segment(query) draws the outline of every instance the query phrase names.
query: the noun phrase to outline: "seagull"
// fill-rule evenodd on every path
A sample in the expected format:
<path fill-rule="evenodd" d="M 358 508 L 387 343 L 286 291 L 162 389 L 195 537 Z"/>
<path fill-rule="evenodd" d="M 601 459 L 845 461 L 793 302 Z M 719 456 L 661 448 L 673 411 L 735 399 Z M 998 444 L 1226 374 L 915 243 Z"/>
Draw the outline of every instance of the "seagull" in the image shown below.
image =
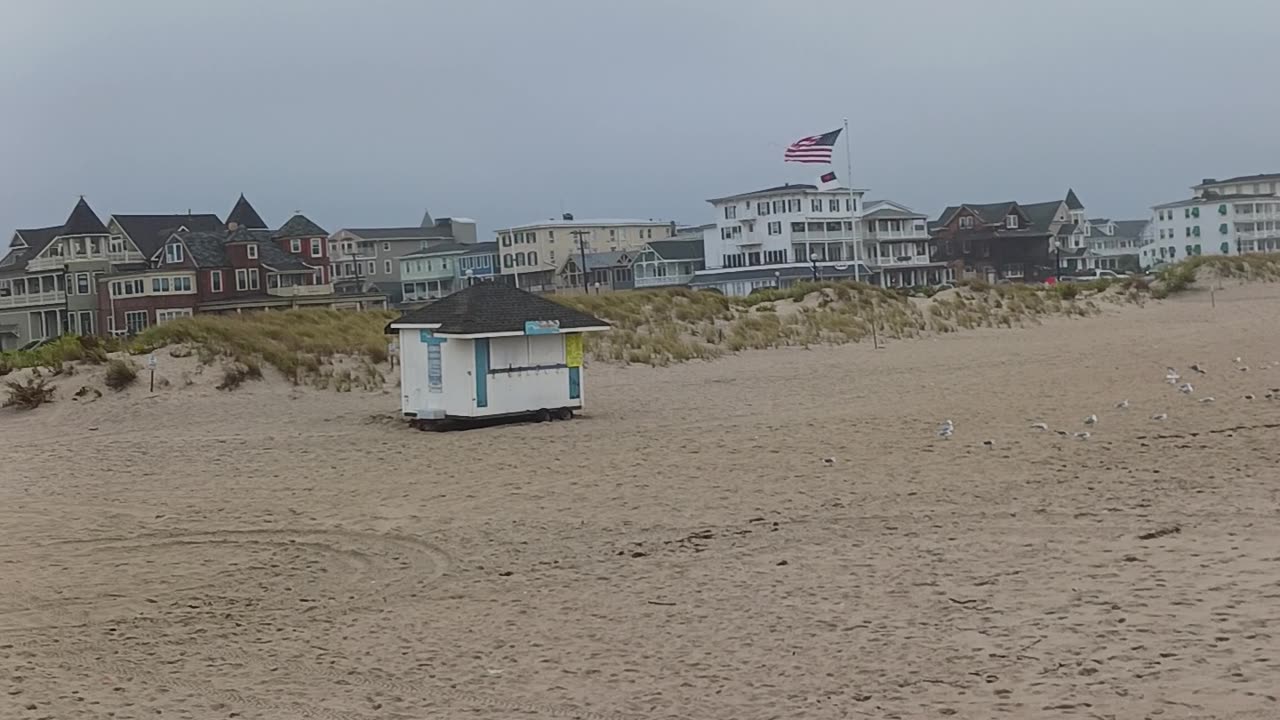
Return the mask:
<path fill-rule="evenodd" d="M 835 462 L 835 458 L 829 457 L 823 459 L 823 464 L 827 466 L 833 466 Z"/>
<path fill-rule="evenodd" d="M 1066 436 L 1070 433 L 1064 430 L 1057 430 L 1056 433 L 1061 436 Z"/>
<path fill-rule="evenodd" d="M 1247 394 L 1243 396 L 1243 399 L 1248 400 L 1254 400 L 1255 396 L 1252 394 Z"/>
<path fill-rule="evenodd" d="M 1038 422 L 1031 425 L 1031 429 L 1043 432 L 1049 430 L 1047 423 L 1042 422 Z"/>
<path fill-rule="evenodd" d="M 1091 414 L 1084 419 L 1084 424 L 1089 425 L 1096 425 L 1098 421 L 1096 414 Z"/>
<path fill-rule="evenodd" d="M 1075 438 L 1082 441 L 1087 440 L 1091 437 L 1090 433 L 1086 431 L 1076 432 L 1074 434 Z"/>
<path fill-rule="evenodd" d="M 1193 392 L 1194 388 L 1190 383 L 1182 383 L 1178 388 L 1179 392 L 1185 394 L 1189 394 Z"/>
<path fill-rule="evenodd" d="M 1194 364 L 1189 367 L 1193 371 L 1200 374 L 1206 374 L 1207 371 L 1202 368 L 1199 364 Z"/>
<path fill-rule="evenodd" d="M 993 440 L 988 439 L 983 441 L 983 445 L 988 449 L 994 449 L 994 444 Z"/>
<path fill-rule="evenodd" d="M 1197 402 L 1204 403 L 1211 403 L 1215 401 L 1215 398 L 1211 396 L 1206 397 L 1202 398 Z"/>
<path fill-rule="evenodd" d="M 946 439 L 952 436 L 954 432 L 954 424 L 952 420 L 948 419 L 941 424 L 939 426 L 937 430 L 937 436 L 941 438 Z"/>
<path fill-rule="evenodd" d="M 1130 405 L 1129 400 L 1125 399 L 1115 405 L 1116 409 L 1127 409 Z"/>
<path fill-rule="evenodd" d="M 1235 363 L 1238 364 L 1242 363 L 1242 358 L 1240 357 L 1235 357 L 1234 360 Z"/>
<path fill-rule="evenodd" d="M 1168 384 L 1176 384 L 1181 377 L 1177 372 L 1170 368 L 1170 372 L 1166 374 L 1165 379 Z"/>
<path fill-rule="evenodd" d="M 1155 421 L 1165 421 L 1168 417 L 1167 413 L 1160 413 L 1151 416 L 1151 419 Z"/>
<path fill-rule="evenodd" d="M 1250 369 L 1246 366 L 1242 366 L 1237 369 L 1242 372 L 1246 372 Z"/>

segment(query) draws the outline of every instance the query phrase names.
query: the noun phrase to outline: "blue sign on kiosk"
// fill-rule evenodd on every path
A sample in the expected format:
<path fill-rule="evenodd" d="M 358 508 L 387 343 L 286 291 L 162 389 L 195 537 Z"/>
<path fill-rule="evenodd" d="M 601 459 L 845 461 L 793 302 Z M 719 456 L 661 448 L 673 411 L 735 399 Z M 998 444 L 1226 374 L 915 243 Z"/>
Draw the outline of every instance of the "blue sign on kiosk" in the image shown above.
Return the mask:
<path fill-rule="evenodd" d="M 524 334 L 529 335 L 559 334 L 560 330 L 560 324 L 558 320 L 535 320 L 533 321 L 525 321 L 524 330 Z"/>

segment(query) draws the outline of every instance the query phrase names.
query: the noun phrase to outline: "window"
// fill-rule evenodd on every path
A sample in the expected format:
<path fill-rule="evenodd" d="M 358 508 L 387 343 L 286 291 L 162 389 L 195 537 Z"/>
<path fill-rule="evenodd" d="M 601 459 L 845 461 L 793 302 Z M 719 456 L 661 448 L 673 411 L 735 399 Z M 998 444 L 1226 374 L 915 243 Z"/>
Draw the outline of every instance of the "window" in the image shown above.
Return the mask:
<path fill-rule="evenodd" d="M 801 199 L 792 199 L 788 201 L 788 212 L 799 212 L 801 209 Z"/>
<path fill-rule="evenodd" d="M 1019 226 L 1019 217 L 1015 214 L 1011 214 L 1006 217 L 1006 228 L 1011 229 L 1017 229 Z"/>
<path fill-rule="evenodd" d="M 845 202 L 846 207 L 846 211 L 851 212 L 857 211 L 856 200 L 847 198 Z"/>
<path fill-rule="evenodd" d="M 108 243 L 108 247 L 109 253 L 123 253 L 125 250 L 124 240 L 122 236 L 110 236 Z"/>
<path fill-rule="evenodd" d="M 90 273 L 76 273 L 76 285 L 75 290 L 76 294 L 83 295 L 91 294 L 90 285 Z"/>
<path fill-rule="evenodd" d="M 535 251 L 531 251 L 527 253 L 528 257 L 528 264 L 535 266 L 537 265 L 537 256 Z"/>
<path fill-rule="evenodd" d="M 259 257 L 258 252 L 258 248 L 256 243 L 251 243 L 246 245 L 246 252 L 247 258 L 252 259 L 256 259 Z"/>
<path fill-rule="evenodd" d="M 732 219 L 736 218 L 736 211 L 737 209 L 735 205 L 728 205 L 724 207 L 724 215 L 725 219 Z"/>
<path fill-rule="evenodd" d="M 244 291 L 249 289 L 249 271 L 242 268 L 236 269 L 236 290 Z"/>
<path fill-rule="evenodd" d="M 259 289 L 259 270 L 256 268 L 248 269 L 249 290 L 255 290 Z"/>
<path fill-rule="evenodd" d="M 222 292 L 222 271 L 218 270 L 214 270 L 209 272 L 210 282 L 210 286 L 211 292 L 216 293 Z"/>
<path fill-rule="evenodd" d="M 192 278 L 185 276 L 173 277 L 173 292 L 192 292 Z"/>
<path fill-rule="evenodd" d="M 79 312 L 79 333 L 85 335 L 93 335 L 95 331 L 94 313 L 90 311 Z"/>
<path fill-rule="evenodd" d="M 168 293 L 170 290 L 170 278 L 166 277 L 152 278 L 152 293 Z"/>
<path fill-rule="evenodd" d="M 814 212 L 821 212 L 823 207 L 821 199 L 811 199 L 811 210 Z"/>
<path fill-rule="evenodd" d="M 962 252 L 967 254 L 972 252 L 972 244 L 971 239 L 967 238 L 962 240 Z"/>
<path fill-rule="evenodd" d="M 132 335 L 140 332 L 148 326 L 148 312 L 144 310 L 142 311 L 130 311 L 125 313 L 126 330 L 128 334 Z"/>
<path fill-rule="evenodd" d="M 391 246 L 389 242 L 382 242 L 382 252 L 389 253 L 391 249 Z"/>
<path fill-rule="evenodd" d="M 830 198 L 828 201 L 828 212 L 839 212 L 840 208 L 840 204 L 839 199 L 834 198 Z"/>
<path fill-rule="evenodd" d="M 770 235 L 780 235 L 782 231 L 782 223 L 779 221 L 768 222 L 767 229 L 767 233 Z"/>
<path fill-rule="evenodd" d="M 392 261 L 388 259 L 389 260 L 384 260 L 384 274 L 392 274 L 393 270 L 392 269 Z"/>
<path fill-rule="evenodd" d="M 959 227 L 963 229 L 969 229 L 973 228 L 974 224 L 974 220 L 972 216 L 967 215 L 963 216 L 959 219 Z"/>
<path fill-rule="evenodd" d="M 165 262 L 171 264 L 177 264 L 182 263 L 184 258 L 183 247 L 180 243 L 175 242 L 165 246 Z"/>
<path fill-rule="evenodd" d="M 175 309 L 156 309 L 156 324 L 158 325 L 178 318 L 191 317 L 193 311 L 189 308 L 179 308 Z"/>
<path fill-rule="evenodd" d="M 376 274 L 376 262 L 371 260 L 367 262 L 367 266 L 366 268 L 368 276 L 372 276 Z"/>
<path fill-rule="evenodd" d="M 552 242 L 556 241 L 555 240 L 555 236 L 554 231 L 553 229 L 548 231 L 548 239 Z"/>
<path fill-rule="evenodd" d="M 501 235 L 502 245 L 505 247 L 509 247 L 511 244 L 511 234 L 507 233 Z"/>
<path fill-rule="evenodd" d="M 295 238 L 290 240 L 290 251 L 295 254 L 301 253 L 301 239 Z"/>

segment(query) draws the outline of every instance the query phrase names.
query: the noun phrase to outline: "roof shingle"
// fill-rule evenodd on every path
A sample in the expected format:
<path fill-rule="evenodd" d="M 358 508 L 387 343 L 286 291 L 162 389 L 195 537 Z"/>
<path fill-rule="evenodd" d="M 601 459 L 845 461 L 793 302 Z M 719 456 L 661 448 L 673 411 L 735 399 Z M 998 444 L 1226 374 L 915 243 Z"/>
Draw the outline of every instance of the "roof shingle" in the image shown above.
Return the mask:
<path fill-rule="evenodd" d="M 227 218 L 227 225 L 234 223 L 239 227 L 254 229 L 267 229 L 267 225 L 242 193 Z"/>
<path fill-rule="evenodd" d="M 59 235 L 64 236 L 93 235 L 107 235 L 107 229 L 100 219 L 89 206 L 87 202 L 81 197 L 63 226 Z"/>
<path fill-rule="evenodd" d="M 322 237 L 329 235 L 326 231 L 308 218 L 301 214 L 295 214 L 278 229 L 272 236 L 283 239 L 289 238 Z"/>
<path fill-rule="evenodd" d="M 183 227 L 192 232 L 215 232 L 222 231 L 224 226 L 220 218 L 213 214 L 204 213 L 200 214 L 138 214 L 112 215 L 111 217 L 144 256 L 149 258 L 157 252 L 173 234 Z"/>
<path fill-rule="evenodd" d="M 608 326 L 608 322 L 542 297 L 504 284 L 492 282 L 480 282 L 426 306 L 406 313 L 386 327 L 389 334 L 397 324 L 439 325 L 435 332 L 450 334 L 476 334 L 510 332 L 523 332 L 527 321 L 558 321 L 560 329 L 570 329 Z"/>

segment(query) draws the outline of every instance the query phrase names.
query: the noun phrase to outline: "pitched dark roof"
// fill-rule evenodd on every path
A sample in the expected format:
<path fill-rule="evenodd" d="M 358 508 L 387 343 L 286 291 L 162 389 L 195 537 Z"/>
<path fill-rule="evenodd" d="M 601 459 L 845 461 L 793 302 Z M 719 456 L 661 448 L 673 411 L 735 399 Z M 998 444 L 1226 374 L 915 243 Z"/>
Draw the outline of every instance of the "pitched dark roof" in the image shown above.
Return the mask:
<path fill-rule="evenodd" d="M 1006 216 L 1017 213 L 1018 207 L 1017 203 L 1010 201 L 997 203 L 981 204 L 967 204 L 963 207 L 973 210 L 985 224 L 1004 224 Z"/>
<path fill-rule="evenodd" d="M 181 233 L 180 237 L 197 266 L 210 268 L 223 267 L 228 267 L 230 263 L 226 254 L 225 243 L 227 236 L 226 232 L 214 232 L 202 231 L 196 232 Z"/>
<path fill-rule="evenodd" d="M 424 249 L 413 250 L 399 257 L 402 259 L 413 258 L 423 258 L 446 254 L 459 254 L 469 250 L 472 246 L 467 244 L 448 242 L 443 242 Z"/>
<path fill-rule="evenodd" d="M 1066 223 L 1059 227 L 1057 233 L 1058 236 L 1069 236 L 1075 233 L 1078 226 L 1074 223 Z"/>
<path fill-rule="evenodd" d="M 476 255 L 497 253 L 498 243 L 495 241 L 480 243 L 475 243 L 464 246 L 468 249 L 462 255 Z"/>
<path fill-rule="evenodd" d="M 44 228 L 28 229 L 20 229 L 15 231 L 15 236 L 20 237 L 27 247 L 23 248 L 11 246 L 6 254 L 0 258 L 0 270 L 8 270 L 16 268 L 25 269 L 27 262 L 38 255 L 58 236 L 62 233 L 63 225 Z"/>
<path fill-rule="evenodd" d="M 660 257 L 665 260 L 704 260 L 704 245 L 701 239 L 687 240 L 664 239 L 649 241 L 648 246 Z"/>
<path fill-rule="evenodd" d="M 1069 188 L 1068 193 L 1065 199 L 1068 209 L 1073 211 L 1078 210 L 1083 210 L 1084 206 L 1074 192 L 1074 190 Z"/>
<path fill-rule="evenodd" d="M 436 239 L 453 239 L 452 227 L 440 225 L 429 227 L 356 228 L 344 228 L 345 231 L 362 239 L 371 240 L 413 240 Z"/>
<path fill-rule="evenodd" d="M 107 235 L 107 230 L 100 219 L 89 206 L 82 196 L 73 209 L 59 234 L 63 236 L 84 235 Z"/>
<path fill-rule="evenodd" d="M 190 232 L 218 232 L 223 230 L 224 226 L 220 218 L 213 214 L 187 214 L 140 214 L 112 215 L 111 217 L 145 257 L 152 257 L 180 227 L 184 227 Z"/>
<path fill-rule="evenodd" d="M 1058 210 L 1063 201 L 1054 200 L 1045 202 L 1022 205 L 1021 208 L 1028 218 L 1032 229 L 1047 231 L 1055 219 Z"/>
<path fill-rule="evenodd" d="M 272 234 L 269 230 L 263 229 L 255 229 L 242 226 L 231 232 L 223 234 L 224 242 L 229 243 L 247 243 L 274 244 Z"/>
<path fill-rule="evenodd" d="M 227 218 L 227 225 L 234 223 L 241 227 L 253 229 L 267 229 L 267 225 L 242 193 Z"/>
<path fill-rule="evenodd" d="M 1116 231 L 1114 237 L 1120 237 L 1133 238 L 1140 237 L 1148 224 L 1149 220 L 1120 220 L 1113 221 L 1116 227 Z"/>
<path fill-rule="evenodd" d="M 327 232 L 302 214 L 296 214 L 287 221 L 272 235 L 276 238 L 294 238 L 328 236 Z"/>
<path fill-rule="evenodd" d="M 587 253 L 585 257 L 586 270 L 591 271 L 630 266 L 635 253 L 627 251 L 602 251 L 604 252 Z M 566 262 L 572 262 L 576 268 L 582 261 L 580 255 L 571 253 Z"/>
<path fill-rule="evenodd" d="M 259 245 L 259 259 L 261 264 L 268 269 L 280 272 L 303 271 L 310 271 L 314 269 L 297 256 L 287 252 L 273 242 L 264 242 Z"/>
<path fill-rule="evenodd" d="M 434 303 L 406 313 L 386 327 L 388 333 L 393 332 L 392 326 L 399 324 L 440 324 L 437 333 L 464 334 L 510 332 L 523 332 L 526 321 L 558 321 L 561 329 L 567 329 L 608 326 L 608 322 L 528 292 L 496 282 L 481 282 L 454 293 Z"/>

